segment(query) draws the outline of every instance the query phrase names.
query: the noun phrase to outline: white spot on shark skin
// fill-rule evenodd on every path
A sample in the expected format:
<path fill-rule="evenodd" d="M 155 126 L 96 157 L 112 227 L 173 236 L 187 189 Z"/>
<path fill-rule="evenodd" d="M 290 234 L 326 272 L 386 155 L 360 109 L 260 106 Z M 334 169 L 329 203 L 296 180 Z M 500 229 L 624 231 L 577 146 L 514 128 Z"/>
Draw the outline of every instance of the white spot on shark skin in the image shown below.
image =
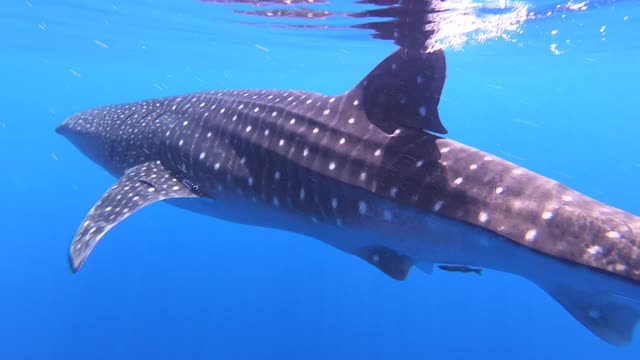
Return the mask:
<path fill-rule="evenodd" d="M 323 111 L 324 116 L 325 115 L 328 115 L 330 113 L 330 109 L 327 109 Z"/>
<path fill-rule="evenodd" d="M 488 161 L 492 161 L 493 159 L 493 158 L 489 156 L 485 156 L 483 159 L 483 160 Z"/>
<path fill-rule="evenodd" d="M 598 309 L 592 308 L 591 307 L 588 311 L 588 316 L 592 318 L 593 319 L 598 319 L 601 317 L 601 313 Z"/>
<path fill-rule="evenodd" d="M 496 186 L 495 193 L 497 194 L 501 194 L 504 190 L 504 188 L 500 186 L 498 186 L 497 188 Z"/>
<path fill-rule="evenodd" d="M 552 218 L 553 217 L 553 213 L 550 211 L 545 211 L 541 214 L 541 218 L 545 220 L 548 220 Z"/>
<path fill-rule="evenodd" d="M 568 202 L 572 200 L 572 197 L 568 195 L 562 195 L 561 197 L 562 201 L 567 202 Z"/>
<path fill-rule="evenodd" d="M 305 199 L 305 189 L 303 188 L 301 188 L 299 193 L 299 197 L 301 201 Z"/>
<path fill-rule="evenodd" d="M 383 212 L 383 216 L 384 220 L 389 221 L 392 219 L 392 214 L 390 210 L 386 209 Z"/>
<path fill-rule="evenodd" d="M 279 146 L 283 146 L 285 142 L 284 139 L 280 139 L 279 144 Z"/>
<path fill-rule="evenodd" d="M 252 127 L 251 126 L 247 126 L 245 131 L 247 132 L 247 133 L 251 131 Z"/>
<path fill-rule="evenodd" d="M 289 123 L 292 125 L 295 124 L 296 120 L 295 118 L 292 118 Z"/>
<path fill-rule="evenodd" d="M 603 249 L 600 246 L 596 245 L 590 245 L 586 250 L 590 255 L 595 256 L 601 254 Z"/>
<path fill-rule="evenodd" d="M 184 140 L 181 139 L 178 144 L 180 146 L 182 146 L 184 144 Z"/>
<path fill-rule="evenodd" d="M 381 155 L 381 149 L 377 149 L 374 153 L 374 157 L 375 156 L 377 157 Z"/>
<path fill-rule="evenodd" d="M 416 167 L 418 167 L 418 168 L 423 166 L 424 164 L 424 160 L 420 160 L 416 162 Z"/>
<path fill-rule="evenodd" d="M 206 153 L 204 152 L 203 152 L 199 155 L 199 159 L 202 160 L 206 157 Z"/>
<path fill-rule="evenodd" d="M 608 231 L 606 234 L 607 237 L 611 239 L 614 239 L 621 238 L 621 234 L 616 231 Z"/>
<path fill-rule="evenodd" d="M 427 108 L 424 106 L 422 106 L 419 108 L 419 112 L 420 116 L 425 117 L 427 114 Z"/>
<path fill-rule="evenodd" d="M 304 148 L 303 152 L 303 156 L 306 157 L 309 153 L 309 148 Z"/>
<path fill-rule="evenodd" d="M 362 215 L 366 214 L 368 207 L 366 203 L 362 201 L 359 201 L 358 205 L 359 207 L 359 213 Z"/>
<path fill-rule="evenodd" d="M 531 229 L 527 231 L 525 235 L 525 240 L 529 242 L 530 242 L 534 241 L 537 235 L 537 230 L 535 229 Z"/>
<path fill-rule="evenodd" d="M 485 223 L 488 219 L 489 216 L 488 215 L 485 211 L 480 211 L 478 215 L 478 219 L 481 223 Z"/>
<path fill-rule="evenodd" d="M 189 123 L 189 121 L 184 121 L 183 124 L 183 126 L 187 126 Z"/>
<path fill-rule="evenodd" d="M 348 121 L 349 124 L 353 124 L 355 122 L 355 118 L 349 118 Z"/>
<path fill-rule="evenodd" d="M 333 197 L 331 201 L 331 205 L 333 209 L 336 209 L 338 205 L 338 201 L 337 198 Z"/>
<path fill-rule="evenodd" d="M 434 211 L 432 212 L 437 212 L 441 210 L 441 209 L 444 204 L 444 202 L 439 200 L 435 202 L 432 209 Z"/>
<path fill-rule="evenodd" d="M 461 177 L 459 177 L 454 180 L 454 184 L 459 185 L 463 182 L 463 178 Z"/>
<path fill-rule="evenodd" d="M 354 106 L 357 106 L 359 104 L 359 100 L 354 100 L 353 103 Z"/>
<path fill-rule="evenodd" d="M 313 129 L 312 132 L 315 134 L 319 132 L 319 130 L 317 127 Z"/>
<path fill-rule="evenodd" d="M 521 169 L 519 168 L 515 168 L 517 169 L 512 170 L 512 174 L 517 175 L 523 174 L 525 172 Z"/>
<path fill-rule="evenodd" d="M 329 167 L 328 165 L 329 170 L 334 170 L 336 166 L 335 162 L 330 162 Z"/>
<path fill-rule="evenodd" d="M 478 165 L 476 164 L 471 164 L 469 167 L 470 170 L 474 170 L 477 169 Z"/>
<path fill-rule="evenodd" d="M 390 192 L 390 196 L 394 198 L 397 196 L 398 191 L 398 187 L 391 187 Z"/>
<path fill-rule="evenodd" d="M 346 140 L 345 138 L 341 138 L 339 141 L 339 144 L 343 144 L 347 141 Z"/>
<path fill-rule="evenodd" d="M 365 181 L 367 176 L 367 173 L 365 172 L 361 172 L 359 177 L 360 181 Z"/>
<path fill-rule="evenodd" d="M 329 101 L 329 103 L 331 103 L 335 101 L 335 96 L 334 98 L 330 98 Z"/>
<path fill-rule="evenodd" d="M 279 171 L 275 171 L 274 176 L 275 179 L 278 180 L 280 179 L 281 175 Z"/>
<path fill-rule="evenodd" d="M 627 270 L 627 266 L 623 264 L 617 263 L 614 265 L 614 269 L 618 272 L 622 272 Z"/>
<path fill-rule="evenodd" d="M 450 149 L 449 147 L 445 147 L 441 149 L 440 152 L 443 153 L 447 153 Z"/>
<path fill-rule="evenodd" d="M 378 263 L 380 260 L 380 259 L 379 255 L 376 254 L 372 256 L 372 260 L 374 263 Z"/>
<path fill-rule="evenodd" d="M 220 167 L 220 163 L 215 163 L 214 166 L 214 170 L 217 171 L 218 171 Z"/>

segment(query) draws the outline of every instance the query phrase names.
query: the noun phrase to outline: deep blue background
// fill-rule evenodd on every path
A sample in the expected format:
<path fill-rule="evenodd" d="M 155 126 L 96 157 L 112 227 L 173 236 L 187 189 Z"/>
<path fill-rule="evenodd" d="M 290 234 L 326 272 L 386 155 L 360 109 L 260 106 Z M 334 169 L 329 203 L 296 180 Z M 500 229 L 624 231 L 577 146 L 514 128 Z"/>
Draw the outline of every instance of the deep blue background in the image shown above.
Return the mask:
<path fill-rule="evenodd" d="M 160 204 L 147 207 L 112 230 L 78 275 L 71 275 L 66 262 L 67 248 L 78 223 L 113 180 L 52 130 L 68 115 L 89 107 L 215 88 L 294 88 L 329 93 L 344 92 L 394 49 L 391 44 L 371 39 L 361 31 L 287 31 L 237 25 L 227 8 L 190 0 L 136 1 L 5 1 L 0 10 L 0 359 L 159 359 L 356 358 L 379 359 L 560 358 L 639 359 L 640 339 L 625 349 L 610 347 L 589 333 L 543 291 L 524 279 L 491 271 L 480 277 L 437 272 L 429 276 L 415 269 L 404 283 L 393 280 L 362 261 L 309 238 L 284 232 L 230 224 Z M 440 112 L 452 138 L 508 159 L 563 182 L 591 196 L 640 215 L 640 158 L 638 102 L 640 11 L 630 1 L 579 13 L 530 21 L 511 42 L 497 40 L 447 53 L 449 73 Z M 548 47 L 556 41 L 564 54 L 554 55 Z M 106 49 L 95 44 L 94 39 L 110 46 Z M 607 35 L 603 41 L 600 29 L 604 24 Z"/>

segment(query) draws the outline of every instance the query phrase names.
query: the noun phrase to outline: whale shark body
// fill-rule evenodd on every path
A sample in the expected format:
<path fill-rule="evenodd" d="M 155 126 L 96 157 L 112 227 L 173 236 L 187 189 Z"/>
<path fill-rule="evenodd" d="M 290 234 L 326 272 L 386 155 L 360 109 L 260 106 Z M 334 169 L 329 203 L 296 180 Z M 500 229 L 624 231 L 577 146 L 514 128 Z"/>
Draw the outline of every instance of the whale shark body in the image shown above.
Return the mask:
<path fill-rule="evenodd" d="M 287 230 L 313 237 L 363 259 L 395 279 L 404 279 L 413 266 L 429 272 L 436 263 L 462 268 L 488 268 L 523 276 L 539 285 L 594 334 L 613 345 L 629 344 L 640 315 L 640 218 L 582 195 L 559 183 L 504 160 L 439 135 L 446 133 L 437 109 L 447 70 L 443 51 L 424 53 L 401 48 L 385 59 L 351 90 L 337 97 L 299 91 L 263 90 L 211 91 L 97 108 L 71 115 L 57 130 L 119 180 L 100 198 L 79 227 L 70 247 L 70 264 L 75 273 L 102 237 L 117 223 L 148 204 L 163 200 L 184 208 L 234 222 Z"/>

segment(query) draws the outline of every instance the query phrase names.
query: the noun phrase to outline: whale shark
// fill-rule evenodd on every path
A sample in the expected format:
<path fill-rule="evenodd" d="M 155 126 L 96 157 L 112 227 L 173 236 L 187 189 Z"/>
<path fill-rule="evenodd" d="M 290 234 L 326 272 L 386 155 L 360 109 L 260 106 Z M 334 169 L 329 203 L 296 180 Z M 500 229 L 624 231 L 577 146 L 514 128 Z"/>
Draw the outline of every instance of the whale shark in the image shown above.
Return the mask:
<path fill-rule="evenodd" d="M 106 232 L 132 214 L 150 204 L 163 200 L 178 207 L 236 223 L 286 230 L 314 238 L 366 261 L 393 279 L 404 280 L 413 267 L 430 274 L 435 264 L 443 269 L 489 269 L 521 276 L 537 284 L 596 336 L 615 346 L 631 343 L 640 314 L 640 218 L 579 193 L 558 182 L 500 158 L 448 138 L 437 108 L 446 78 L 446 59 L 442 49 L 429 52 L 398 48 L 348 91 L 334 96 L 294 90 L 215 90 L 94 108 L 71 115 L 56 130 L 92 160 L 118 179 L 100 198 L 81 223 L 70 245 L 69 260 L 72 271 L 76 273 Z"/>

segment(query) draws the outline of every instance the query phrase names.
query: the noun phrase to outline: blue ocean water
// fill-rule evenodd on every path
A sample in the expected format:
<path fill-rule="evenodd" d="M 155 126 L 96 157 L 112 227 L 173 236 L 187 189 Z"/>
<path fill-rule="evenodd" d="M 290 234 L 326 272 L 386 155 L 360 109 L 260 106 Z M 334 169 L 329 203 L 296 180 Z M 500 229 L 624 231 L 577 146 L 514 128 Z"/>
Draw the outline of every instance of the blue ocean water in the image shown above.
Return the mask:
<path fill-rule="evenodd" d="M 95 106 L 218 88 L 290 88 L 337 94 L 348 89 L 394 49 L 394 44 L 373 39 L 363 30 L 298 30 L 238 24 L 242 17 L 231 12 L 235 5 L 214 5 L 191 0 L 89 1 L 9 0 L 0 10 L 0 311 L 0 359 L 279 359 L 516 358 L 520 359 L 593 358 L 637 359 L 640 355 L 640 338 L 626 348 L 611 347 L 592 335 L 546 293 L 525 279 L 487 270 L 482 277 L 438 272 L 428 275 L 414 269 L 406 281 L 393 280 L 366 263 L 315 240 L 287 232 L 230 224 L 158 203 L 142 210 L 113 229 L 79 274 L 71 275 L 66 258 L 70 240 L 84 214 L 115 180 L 52 130 L 69 114 Z M 640 7 L 633 1 L 601 1 L 602 6 L 527 20 L 510 38 L 469 44 L 447 51 L 448 77 L 439 111 L 452 138 L 503 157 L 562 182 L 597 199 L 640 215 L 640 159 L 637 85 L 640 81 Z M 533 4 L 542 9 L 555 3 L 546 0 Z"/>

